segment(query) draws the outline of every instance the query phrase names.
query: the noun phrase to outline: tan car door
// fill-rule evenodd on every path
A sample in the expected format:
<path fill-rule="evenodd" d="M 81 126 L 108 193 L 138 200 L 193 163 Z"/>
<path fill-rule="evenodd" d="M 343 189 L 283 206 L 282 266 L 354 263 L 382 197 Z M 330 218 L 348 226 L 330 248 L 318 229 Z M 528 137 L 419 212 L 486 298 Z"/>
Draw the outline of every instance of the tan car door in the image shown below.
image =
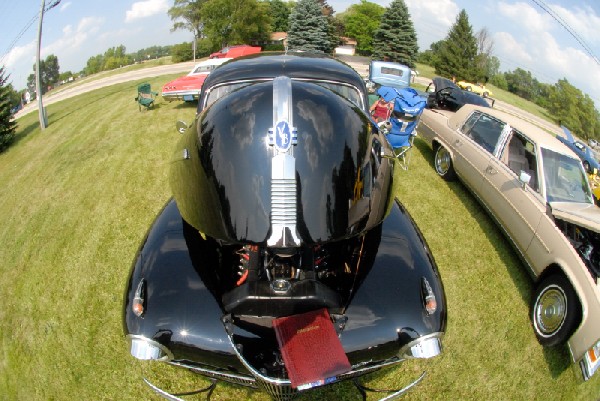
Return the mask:
<path fill-rule="evenodd" d="M 485 114 L 476 110 L 466 121 L 449 145 L 453 148 L 454 156 L 453 161 L 456 172 L 460 175 L 461 179 L 477 196 L 481 196 L 480 191 L 481 185 L 485 172 L 493 155 L 501 134 L 502 128 L 498 131 L 494 125 L 494 120 Z"/>
<path fill-rule="evenodd" d="M 499 158 L 495 157 L 491 158 L 487 167 L 481 189 L 481 196 L 484 201 L 524 256 L 525 251 L 529 245 L 539 224 L 541 218 L 545 212 L 545 203 L 539 191 L 537 158 L 534 144 L 518 131 L 512 130 L 505 144 L 499 153 Z M 529 184 L 524 186 L 518 177 L 523 173 L 527 174 L 530 178 Z"/>

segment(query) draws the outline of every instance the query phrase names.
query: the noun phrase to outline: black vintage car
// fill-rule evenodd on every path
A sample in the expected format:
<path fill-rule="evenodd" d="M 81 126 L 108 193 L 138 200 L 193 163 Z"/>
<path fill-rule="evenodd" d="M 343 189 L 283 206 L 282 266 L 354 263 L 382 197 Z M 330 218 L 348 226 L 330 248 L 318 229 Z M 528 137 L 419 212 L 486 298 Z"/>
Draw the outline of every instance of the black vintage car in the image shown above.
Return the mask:
<path fill-rule="evenodd" d="M 215 382 L 225 381 L 268 392 L 274 399 L 289 399 L 311 387 L 356 378 L 412 358 L 429 358 L 440 354 L 446 325 L 446 301 L 440 275 L 425 241 L 402 204 L 393 198 L 393 150 L 369 117 L 366 86 L 360 76 L 346 64 L 327 57 L 304 53 L 262 54 L 232 60 L 213 71 L 204 83 L 194 124 L 177 123 L 182 137 L 173 155 L 170 172 L 173 197 L 157 217 L 134 260 L 124 297 L 123 324 L 132 355 L 138 359 L 160 361 L 212 379 L 213 383 L 206 391 L 212 392 Z M 325 309 L 350 366 L 341 373 L 303 386 L 292 386 L 273 325 L 274 319 Z M 180 396 L 145 376 L 146 383 L 159 394 L 175 401 Z M 421 380 L 424 374 L 392 395 L 400 394 Z"/>
<path fill-rule="evenodd" d="M 466 104 L 472 104 L 487 107 L 493 106 L 494 100 L 492 99 L 488 100 L 470 91 L 464 90 L 447 78 L 438 77 L 434 77 L 427 88 L 428 95 L 427 100 L 427 108 L 432 109 L 444 109 L 452 111 L 456 111 Z"/>

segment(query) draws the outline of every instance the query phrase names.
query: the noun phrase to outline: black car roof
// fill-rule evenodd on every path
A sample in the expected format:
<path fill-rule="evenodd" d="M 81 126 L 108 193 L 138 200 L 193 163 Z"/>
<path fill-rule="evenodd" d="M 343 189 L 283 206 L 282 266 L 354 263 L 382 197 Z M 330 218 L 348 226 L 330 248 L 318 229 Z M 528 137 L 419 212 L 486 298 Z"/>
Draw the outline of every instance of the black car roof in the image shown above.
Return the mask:
<path fill-rule="evenodd" d="M 356 86 L 364 92 L 366 91 L 364 82 L 360 75 L 350 66 L 340 61 L 323 54 L 294 52 L 286 54 L 282 52 L 264 52 L 234 59 L 222 65 L 211 73 L 204 82 L 204 87 L 208 88 L 220 83 L 241 80 L 268 79 L 283 75 L 292 78 L 304 78 L 342 82 Z"/>

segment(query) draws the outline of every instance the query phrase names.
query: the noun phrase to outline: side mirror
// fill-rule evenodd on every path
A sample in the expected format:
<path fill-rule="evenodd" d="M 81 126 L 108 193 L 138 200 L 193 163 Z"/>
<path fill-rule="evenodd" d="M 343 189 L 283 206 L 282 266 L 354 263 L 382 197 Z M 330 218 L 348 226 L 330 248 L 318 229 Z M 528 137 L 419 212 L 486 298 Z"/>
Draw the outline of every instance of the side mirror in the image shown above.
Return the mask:
<path fill-rule="evenodd" d="M 177 120 L 176 127 L 177 130 L 180 134 L 184 134 L 187 130 L 189 128 L 188 124 L 180 120 L 178 122 Z"/>
<path fill-rule="evenodd" d="M 522 170 L 520 171 L 519 180 L 524 190 L 527 185 L 528 185 L 531 179 L 531 175 L 528 174 Z"/>

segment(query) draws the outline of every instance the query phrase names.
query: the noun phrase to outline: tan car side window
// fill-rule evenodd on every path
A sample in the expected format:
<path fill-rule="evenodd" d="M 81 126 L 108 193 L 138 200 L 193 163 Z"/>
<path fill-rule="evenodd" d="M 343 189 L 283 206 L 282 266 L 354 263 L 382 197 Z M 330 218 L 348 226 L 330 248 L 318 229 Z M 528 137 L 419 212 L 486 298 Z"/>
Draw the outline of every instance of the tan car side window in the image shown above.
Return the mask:
<path fill-rule="evenodd" d="M 463 133 L 485 149 L 488 152 L 493 154 L 500 138 L 505 124 L 498 120 L 487 115 L 475 111 L 466 121 L 462 128 Z"/>
<path fill-rule="evenodd" d="M 500 158 L 502 162 L 508 166 L 518 177 L 522 170 L 529 175 L 531 179 L 528 185 L 534 190 L 539 192 L 539 188 L 537 176 L 537 162 L 535 154 L 535 145 L 521 134 L 519 131 L 514 131 Z"/>

